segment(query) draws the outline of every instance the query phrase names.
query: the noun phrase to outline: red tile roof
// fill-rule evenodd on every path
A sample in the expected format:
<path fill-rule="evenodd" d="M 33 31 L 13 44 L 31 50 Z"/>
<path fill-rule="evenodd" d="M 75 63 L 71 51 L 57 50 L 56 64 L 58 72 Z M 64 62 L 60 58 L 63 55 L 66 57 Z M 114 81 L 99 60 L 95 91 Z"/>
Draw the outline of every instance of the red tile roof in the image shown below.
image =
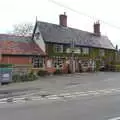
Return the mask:
<path fill-rule="evenodd" d="M 45 54 L 38 45 L 33 42 L 21 42 L 9 40 L 0 40 L 0 53 L 3 54 L 19 55 L 45 55 Z"/>

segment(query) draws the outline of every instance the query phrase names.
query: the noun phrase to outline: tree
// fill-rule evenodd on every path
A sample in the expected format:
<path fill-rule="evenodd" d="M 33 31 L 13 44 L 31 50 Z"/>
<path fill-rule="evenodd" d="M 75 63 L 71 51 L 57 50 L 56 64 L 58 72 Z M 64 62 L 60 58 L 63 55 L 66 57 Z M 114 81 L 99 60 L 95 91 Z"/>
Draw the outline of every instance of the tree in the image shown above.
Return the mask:
<path fill-rule="evenodd" d="M 30 23 L 20 23 L 22 24 L 17 24 L 13 25 L 13 29 L 12 34 L 23 36 L 31 35 L 33 31 L 34 26 Z"/>

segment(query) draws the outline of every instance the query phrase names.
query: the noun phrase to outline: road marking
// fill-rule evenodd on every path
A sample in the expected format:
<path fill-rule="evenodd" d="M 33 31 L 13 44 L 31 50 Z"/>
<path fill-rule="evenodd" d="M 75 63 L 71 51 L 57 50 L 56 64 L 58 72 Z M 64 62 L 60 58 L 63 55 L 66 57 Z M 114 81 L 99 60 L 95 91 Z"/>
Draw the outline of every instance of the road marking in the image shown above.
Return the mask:
<path fill-rule="evenodd" d="M 64 98 L 71 98 L 69 99 L 78 97 L 93 96 L 98 96 L 107 95 L 111 94 L 120 93 L 120 88 L 115 88 L 117 89 L 105 89 L 101 90 L 89 91 L 79 92 L 63 93 L 51 95 L 44 93 L 43 96 L 39 94 L 41 93 L 40 92 L 27 94 L 28 95 L 22 95 L 18 97 L 11 97 L 0 99 L 0 103 L 8 103 L 6 102 L 13 103 L 11 102 L 15 103 L 22 102 L 30 101 L 45 100 L 58 100 L 63 99 L 64 101 Z"/>
<path fill-rule="evenodd" d="M 117 118 L 107 119 L 110 120 L 120 120 L 120 117 L 115 117 Z"/>
<path fill-rule="evenodd" d="M 48 97 L 48 99 L 53 100 L 60 99 L 62 97 Z"/>

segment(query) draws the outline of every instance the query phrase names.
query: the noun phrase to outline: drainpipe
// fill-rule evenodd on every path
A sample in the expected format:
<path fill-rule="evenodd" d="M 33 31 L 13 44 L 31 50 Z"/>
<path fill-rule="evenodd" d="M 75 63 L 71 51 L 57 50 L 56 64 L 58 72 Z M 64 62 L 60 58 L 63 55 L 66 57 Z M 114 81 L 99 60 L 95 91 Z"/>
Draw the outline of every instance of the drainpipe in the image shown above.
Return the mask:
<path fill-rule="evenodd" d="M 72 40 L 71 45 L 71 50 L 72 48 L 71 55 L 71 60 L 72 64 L 71 62 L 72 66 L 72 70 L 71 70 L 73 74 L 74 72 L 74 46 L 75 48 L 74 44 L 74 40 Z"/>

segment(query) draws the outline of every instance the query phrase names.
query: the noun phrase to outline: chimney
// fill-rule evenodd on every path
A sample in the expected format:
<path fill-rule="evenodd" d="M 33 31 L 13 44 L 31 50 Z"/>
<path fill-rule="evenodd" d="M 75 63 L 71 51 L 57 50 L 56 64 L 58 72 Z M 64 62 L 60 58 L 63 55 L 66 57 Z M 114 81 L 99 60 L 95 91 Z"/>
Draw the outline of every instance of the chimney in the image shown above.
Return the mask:
<path fill-rule="evenodd" d="M 100 34 L 100 25 L 99 21 L 98 21 L 94 23 L 94 32 L 95 34 L 100 36 L 101 32 Z"/>
<path fill-rule="evenodd" d="M 60 14 L 59 17 L 59 24 L 62 26 L 67 27 L 67 16 L 65 11 L 64 14 Z"/>

